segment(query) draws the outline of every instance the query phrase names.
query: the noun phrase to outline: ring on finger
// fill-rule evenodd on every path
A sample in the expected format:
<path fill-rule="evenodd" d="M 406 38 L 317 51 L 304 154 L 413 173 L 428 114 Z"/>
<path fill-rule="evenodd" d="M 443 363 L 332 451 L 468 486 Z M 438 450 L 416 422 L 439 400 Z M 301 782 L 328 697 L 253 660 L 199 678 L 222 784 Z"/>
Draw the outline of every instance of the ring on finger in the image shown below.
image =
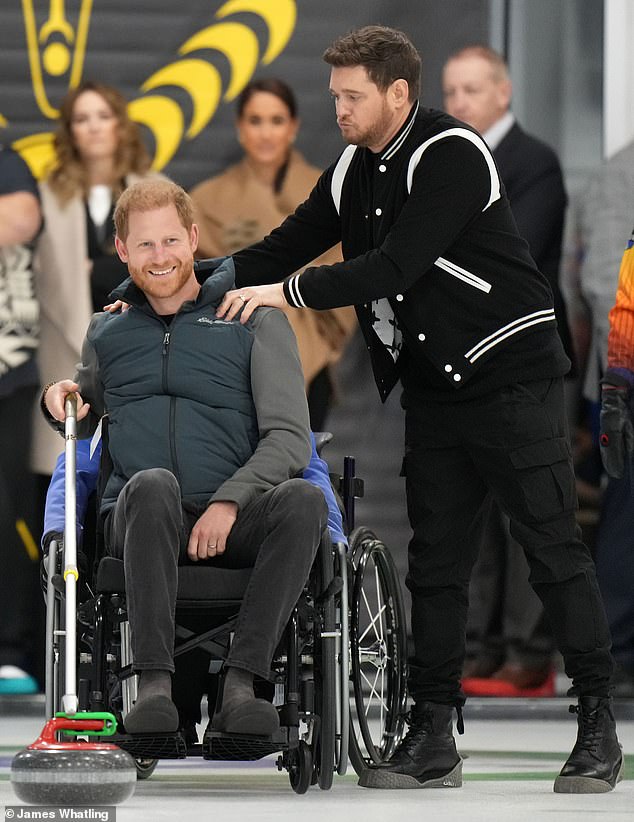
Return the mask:
<path fill-rule="evenodd" d="M 247 300 L 247 297 L 243 294 L 239 294 L 238 296 L 244 304 Z"/>

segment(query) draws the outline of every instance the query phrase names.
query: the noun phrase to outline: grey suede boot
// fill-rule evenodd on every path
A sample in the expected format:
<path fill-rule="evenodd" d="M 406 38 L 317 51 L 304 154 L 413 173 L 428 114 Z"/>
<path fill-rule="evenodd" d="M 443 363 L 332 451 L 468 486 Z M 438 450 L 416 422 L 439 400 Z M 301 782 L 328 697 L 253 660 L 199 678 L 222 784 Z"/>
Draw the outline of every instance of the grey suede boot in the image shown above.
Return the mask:
<path fill-rule="evenodd" d="M 258 736 L 269 736 L 279 729 L 279 717 L 276 709 L 269 701 L 255 697 L 253 687 L 253 674 L 245 670 L 228 666 L 223 685 L 222 699 L 220 711 L 214 714 L 210 725 L 212 730 L 228 733 L 250 734 Z"/>
<path fill-rule="evenodd" d="M 141 672 L 139 678 L 138 695 L 134 705 L 124 719 L 124 725 L 127 733 L 134 734 L 168 733 L 177 731 L 179 723 L 178 711 L 171 698 L 171 675 L 169 671 L 161 671 L 150 670 Z"/>

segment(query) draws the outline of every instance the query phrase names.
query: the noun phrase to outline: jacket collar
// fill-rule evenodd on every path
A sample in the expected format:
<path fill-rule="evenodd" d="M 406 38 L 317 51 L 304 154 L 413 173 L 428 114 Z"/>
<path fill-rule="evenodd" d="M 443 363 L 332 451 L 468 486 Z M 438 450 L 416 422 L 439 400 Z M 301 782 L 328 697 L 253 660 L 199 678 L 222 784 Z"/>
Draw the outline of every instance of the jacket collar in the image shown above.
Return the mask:
<path fill-rule="evenodd" d="M 185 301 L 179 310 L 189 310 L 195 306 L 210 305 L 216 305 L 220 303 L 225 293 L 235 285 L 235 267 L 232 257 L 220 257 L 208 262 L 207 276 L 195 301 Z M 134 306 L 146 310 L 150 307 L 144 292 L 133 282 L 133 278 L 129 277 L 110 293 L 110 298 L 114 300 L 119 299 Z"/>
<path fill-rule="evenodd" d="M 383 161 L 391 159 L 398 150 L 402 147 L 414 124 L 414 121 L 419 109 L 419 100 L 415 104 L 411 109 L 405 122 L 399 131 L 385 148 L 381 154 L 380 159 Z"/>
<path fill-rule="evenodd" d="M 514 115 L 511 111 L 507 111 L 504 115 L 493 124 L 482 136 L 491 151 L 495 151 L 502 141 L 510 131 L 516 122 Z"/>

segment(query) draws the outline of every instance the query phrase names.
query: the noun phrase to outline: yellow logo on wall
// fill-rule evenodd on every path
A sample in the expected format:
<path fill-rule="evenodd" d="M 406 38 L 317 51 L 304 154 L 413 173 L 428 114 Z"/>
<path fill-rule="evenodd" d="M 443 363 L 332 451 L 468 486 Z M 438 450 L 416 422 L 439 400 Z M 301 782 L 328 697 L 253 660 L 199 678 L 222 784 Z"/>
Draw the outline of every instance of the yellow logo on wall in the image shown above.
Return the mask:
<path fill-rule="evenodd" d="M 194 33 L 178 49 L 179 58 L 155 72 L 140 85 L 141 96 L 129 102 L 128 111 L 131 119 L 149 128 L 156 142 L 152 167 L 159 171 L 171 160 L 183 139 L 193 139 L 210 122 L 221 100 L 232 101 L 250 80 L 259 62 L 267 66 L 284 50 L 296 25 L 296 0 L 227 0 L 215 13 L 216 22 Z M 38 27 L 33 0 L 22 0 L 30 72 L 35 100 L 42 114 L 53 121 L 60 113 L 51 103 L 46 90 L 46 78 L 67 78 L 68 89 L 74 88 L 81 82 L 93 1 L 81 0 L 75 29 L 67 19 L 64 0 L 49 0 L 48 18 Z M 53 132 L 42 132 L 16 140 L 12 146 L 23 156 L 36 177 L 40 177 L 54 159 Z M 246 24 L 225 19 L 241 12 L 255 13 L 265 21 L 269 36 L 267 47 L 260 60 L 258 38 Z M 218 51 L 225 55 L 231 67 L 230 81 L 223 95 L 221 74 L 205 57 L 204 51 Z M 170 86 L 183 88 L 192 99 L 192 114 L 188 125 L 178 103 L 163 90 Z M 7 121 L 0 114 L 0 125 Z"/>

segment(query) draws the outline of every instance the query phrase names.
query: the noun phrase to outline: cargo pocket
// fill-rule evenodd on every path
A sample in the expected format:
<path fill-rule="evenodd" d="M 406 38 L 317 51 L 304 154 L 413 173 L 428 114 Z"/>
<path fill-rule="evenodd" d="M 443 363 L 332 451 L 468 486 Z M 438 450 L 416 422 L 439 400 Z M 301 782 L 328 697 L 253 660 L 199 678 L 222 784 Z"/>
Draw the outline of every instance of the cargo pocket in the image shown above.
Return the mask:
<path fill-rule="evenodd" d="M 516 479 L 524 499 L 524 505 L 529 515 L 536 520 L 543 521 L 574 510 L 576 506 L 576 492 L 574 474 L 572 467 L 570 446 L 566 438 L 562 437 L 526 445 L 511 452 L 510 459 L 516 471 Z"/>

